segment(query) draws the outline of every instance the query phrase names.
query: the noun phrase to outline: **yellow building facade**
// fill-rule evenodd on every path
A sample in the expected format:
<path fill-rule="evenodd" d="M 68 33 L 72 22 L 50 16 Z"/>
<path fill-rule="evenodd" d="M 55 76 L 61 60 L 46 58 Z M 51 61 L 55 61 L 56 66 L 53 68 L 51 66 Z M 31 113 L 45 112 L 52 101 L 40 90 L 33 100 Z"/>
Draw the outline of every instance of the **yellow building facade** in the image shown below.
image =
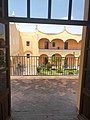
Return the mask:
<path fill-rule="evenodd" d="M 50 57 L 54 55 L 58 55 L 62 57 L 65 57 L 70 55 L 71 56 L 80 57 L 81 44 L 82 38 L 81 34 L 75 34 L 69 33 L 65 27 L 64 26 L 64 30 L 61 32 L 56 34 L 55 32 L 55 34 L 49 33 L 44 33 L 41 31 L 36 27 L 35 31 L 33 32 L 20 32 L 17 28 L 15 23 L 11 24 L 10 25 L 10 44 L 11 42 L 10 48 L 11 46 L 10 51 L 10 55 L 13 56 L 18 56 L 16 55 L 23 56 L 28 56 L 26 55 L 35 56 L 46 56 Z"/>
<path fill-rule="evenodd" d="M 68 32 L 65 26 L 63 30 L 63 31 L 59 33 L 51 34 L 53 33 L 43 33 L 43 32 L 39 30 L 37 26 L 36 27 L 34 32 L 20 32 L 17 28 L 15 23 L 11 23 L 13 24 L 10 24 L 10 46 L 11 64 L 11 71 L 14 71 L 13 69 L 15 68 L 15 72 L 19 65 L 19 64 L 25 67 L 25 65 L 27 69 L 25 69 L 26 72 L 30 72 L 28 74 L 29 76 L 31 71 L 34 71 L 34 73 L 33 75 L 36 75 L 37 71 L 36 73 L 37 70 L 36 70 L 39 65 L 44 64 L 50 63 L 52 65 L 60 65 L 64 66 L 66 64 L 70 67 L 76 68 L 76 66 L 78 70 L 79 69 L 80 63 L 81 46 L 82 40 L 82 36 L 79 34 L 73 34 Z M 53 63 L 52 57 L 57 57 L 60 59 L 58 63 L 54 61 Z M 32 73 L 30 74 L 32 75 Z"/>

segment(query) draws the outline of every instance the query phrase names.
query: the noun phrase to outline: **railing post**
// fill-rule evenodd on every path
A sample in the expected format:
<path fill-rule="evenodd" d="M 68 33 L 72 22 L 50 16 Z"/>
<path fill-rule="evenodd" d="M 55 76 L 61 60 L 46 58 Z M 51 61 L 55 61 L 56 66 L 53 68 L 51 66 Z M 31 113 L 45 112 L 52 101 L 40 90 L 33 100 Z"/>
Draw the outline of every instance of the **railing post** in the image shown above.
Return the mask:
<path fill-rule="evenodd" d="M 78 57 L 76 57 L 76 69 L 78 69 Z"/>
<path fill-rule="evenodd" d="M 51 58 L 53 57 L 49 56 L 48 59 L 48 61 L 51 65 Z"/>
<path fill-rule="evenodd" d="M 37 67 L 39 64 L 39 56 L 37 56 Z"/>
<path fill-rule="evenodd" d="M 64 66 L 64 63 L 65 57 L 62 57 L 62 60 L 61 65 Z"/>

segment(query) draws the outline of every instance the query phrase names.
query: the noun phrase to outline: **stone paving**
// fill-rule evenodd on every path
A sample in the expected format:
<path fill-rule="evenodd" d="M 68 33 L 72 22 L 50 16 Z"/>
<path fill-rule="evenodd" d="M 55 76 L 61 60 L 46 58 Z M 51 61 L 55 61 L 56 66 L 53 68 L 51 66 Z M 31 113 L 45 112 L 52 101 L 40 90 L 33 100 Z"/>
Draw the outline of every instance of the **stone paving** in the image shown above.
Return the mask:
<path fill-rule="evenodd" d="M 12 96 L 12 114 L 13 120 L 77 120 L 77 116 L 78 114 L 76 106 L 76 93 L 77 89 L 78 79 L 46 79 L 42 78 L 44 79 L 30 79 L 32 80 L 26 79 L 15 79 L 11 80 Z"/>

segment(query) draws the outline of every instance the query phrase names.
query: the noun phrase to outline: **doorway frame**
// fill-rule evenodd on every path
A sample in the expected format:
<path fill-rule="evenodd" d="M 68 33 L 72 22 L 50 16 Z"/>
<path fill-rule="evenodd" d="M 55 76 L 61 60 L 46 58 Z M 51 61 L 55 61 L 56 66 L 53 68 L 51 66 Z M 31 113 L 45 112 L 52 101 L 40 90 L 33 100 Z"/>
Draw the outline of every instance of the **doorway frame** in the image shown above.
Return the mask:
<path fill-rule="evenodd" d="M 59 20 L 53 19 L 51 19 L 51 6 L 52 0 L 48 0 L 48 17 L 47 19 L 37 18 L 30 18 L 30 0 L 27 0 L 27 16 L 26 18 L 22 17 L 23 18 L 19 17 L 9 17 L 8 14 L 8 0 L 4 0 L 3 4 L 3 18 L 2 18 L 0 18 L 0 22 L 1 20 L 2 22 L 4 17 L 4 19 L 6 19 L 8 23 L 8 31 L 9 29 L 9 22 L 13 22 L 24 23 L 32 23 L 45 24 L 49 24 L 64 25 L 68 25 L 83 26 L 90 26 L 90 15 L 89 17 L 90 13 L 90 1 L 88 0 L 89 4 L 88 5 L 89 7 L 88 12 L 88 16 L 87 20 L 82 20 L 84 21 L 78 20 L 71 20 L 72 4 L 72 0 L 69 0 L 69 4 L 68 15 L 68 20 L 64 20 L 58 19 Z M 82 81 L 81 92 L 83 87 L 84 81 L 84 75 L 80 75 L 82 76 Z M 81 94 L 80 97 L 81 95 L 80 99 L 81 103 L 80 101 L 81 105 L 80 103 L 80 109 L 82 109 L 82 100 L 81 102 L 82 96 L 82 92 L 79 94 Z M 87 32 L 86 39 L 89 33 L 89 31 L 87 27 Z M 82 71 L 84 74 L 84 70 L 85 66 L 84 65 Z M 8 80 L 10 81 L 10 76 L 8 76 Z M 7 37 L 9 39 L 9 31 Z M 83 61 L 84 63 L 85 61 L 85 55 Z M 85 54 L 87 52 L 84 52 L 84 56 Z M 10 56 L 8 56 L 8 58 L 9 60 Z M 8 60 L 8 64 L 8 65 L 10 64 Z M 9 72 L 8 74 L 10 74 L 10 69 Z M 8 42 L 9 45 L 9 40 Z M 86 44 L 84 45 L 86 46 Z M 86 47 L 84 48 L 86 49 Z M 81 111 L 80 112 L 81 114 Z"/>

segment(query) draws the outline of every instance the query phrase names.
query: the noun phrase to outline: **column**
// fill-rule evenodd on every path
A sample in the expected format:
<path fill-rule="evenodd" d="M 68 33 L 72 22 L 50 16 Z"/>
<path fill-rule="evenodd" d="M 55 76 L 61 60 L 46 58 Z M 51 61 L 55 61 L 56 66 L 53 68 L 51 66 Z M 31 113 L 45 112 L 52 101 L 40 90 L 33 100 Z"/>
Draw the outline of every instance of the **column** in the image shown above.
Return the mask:
<path fill-rule="evenodd" d="M 78 69 L 78 57 L 76 57 L 76 67 L 74 68 Z"/>

